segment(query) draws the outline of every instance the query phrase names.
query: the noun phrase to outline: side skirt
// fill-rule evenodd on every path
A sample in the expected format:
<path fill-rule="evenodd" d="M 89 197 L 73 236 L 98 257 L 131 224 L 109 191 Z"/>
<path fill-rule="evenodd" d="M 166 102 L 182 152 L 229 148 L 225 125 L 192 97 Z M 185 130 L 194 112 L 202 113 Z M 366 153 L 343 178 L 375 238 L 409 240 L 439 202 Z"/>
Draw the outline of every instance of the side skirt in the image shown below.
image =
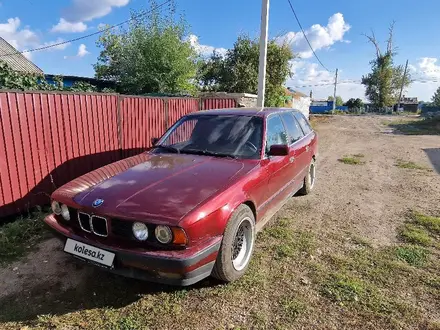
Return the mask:
<path fill-rule="evenodd" d="M 262 219 L 256 223 L 256 232 L 258 232 L 262 230 L 267 223 L 287 202 L 290 198 L 294 195 L 302 188 L 303 184 L 301 184 L 301 186 L 296 190 L 292 193 L 287 194 L 286 198 L 281 199 L 277 204 L 270 208 L 270 209 Z"/>

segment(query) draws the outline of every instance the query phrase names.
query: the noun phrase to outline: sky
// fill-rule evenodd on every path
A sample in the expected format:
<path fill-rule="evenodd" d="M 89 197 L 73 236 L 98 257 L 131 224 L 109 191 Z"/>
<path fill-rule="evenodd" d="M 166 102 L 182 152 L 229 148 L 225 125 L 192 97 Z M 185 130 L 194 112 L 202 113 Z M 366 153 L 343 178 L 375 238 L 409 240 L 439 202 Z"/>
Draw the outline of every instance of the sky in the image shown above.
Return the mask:
<path fill-rule="evenodd" d="M 291 62 L 292 76 L 285 85 L 308 94 L 312 91 L 315 99 L 325 98 L 333 94 L 334 70 L 339 69 L 337 94 L 346 100 L 352 97 L 365 99 L 363 86 L 359 83 L 362 76 L 369 72 L 369 62 L 375 57 L 375 50 L 364 35 L 374 33 L 384 50 L 390 23 L 395 20 L 394 43 L 398 48 L 394 63 L 403 65 L 409 60 L 409 70 L 414 81 L 403 93 L 407 96 L 428 102 L 440 84 L 440 21 L 438 17 L 440 1 L 424 0 L 321 0 L 307 1 L 291 0 L 300 21 L 312 46 L 325 68 L 320 65 L 312 53 L 291 11 L 287 0 L 272 0 L 270 5 L 269 36 L 280 42 L 287 42 L 298 57 Z M 69 40 L 97 31 L 102 24 L 117 24 L 129 18 L 132 10 L 149 9 L 149 0 L 0 0 L 0 35 L 20 51 Z M 257 38 L 260 30 L 261 0 L 176 0 L 178 11 L 184 14 L 191 28 L 189 38 L 193 46 L 203 55 L 208 55 L 215 49 L 221 53 L 231 47 L 240 34 L 247 34 Z M 101 50 L 96 46 L 97 35 L 39 52 L 26 53 L 28 57 L 46 73 L 81 76 L 94 76 L 94 65 Z M 158 4 L 164 1 L 157 0 Z"/>

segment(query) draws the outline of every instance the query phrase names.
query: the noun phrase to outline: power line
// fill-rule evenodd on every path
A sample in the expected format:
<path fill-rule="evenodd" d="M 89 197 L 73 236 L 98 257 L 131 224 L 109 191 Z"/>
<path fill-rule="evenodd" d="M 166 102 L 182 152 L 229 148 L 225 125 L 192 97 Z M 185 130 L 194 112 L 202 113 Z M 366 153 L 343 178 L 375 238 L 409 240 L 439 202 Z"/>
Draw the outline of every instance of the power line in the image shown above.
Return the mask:
<path fill-rule="evenodd" d="M 330 82 L 328 83 L 307 84 L 301 85 L 296 85 L 290 86 L 293 88 L 298 88 L 319 87 L 327 87 L 334 86 L 334 82 Z M 350 80 L 346 80 L 338 81 L 338 85 L 345 84 L 358 85 L 362 85 L 362 81 L 358 80 Z M 436 79 L 431 80 L 421 79 L 415 79 L 410 82 L 412 83 L 440 83 L 440 80 Z M 320 82 L 325 82 L 329 80 L 324 80 Z"/>
<path fill-rule="evenodd" d="M 332 71 L 328 70 L 326 66 L 324 65 L 315 52 L 308 39 L 302 26 L 296 13 L 290 0 L 287 0 L 293 13 L 300 28 L 304 36 L 304 37 L 308 44 L 315 57 L 323 68 L 328 71 L 330 72 Z"/>
<path fill-rule="evenodd" d="M 133 20 L 137 19 L 146 15 L 164 6 L 173 0 L 166 0 L 165 2 L 151 9 L 150 10 L 134 16 L 120 23 L 111 26 L 93 33 L 88 34 L 83 36 L 68 40 L 36 48 L 7 54 L 1 54 L 0 57 L 11 56 L 19 54 L 29 53 L 48 49 L 66 44 L 74 42 L 94 36 L 110 30 L 117 27 L 121 26 Z"/>

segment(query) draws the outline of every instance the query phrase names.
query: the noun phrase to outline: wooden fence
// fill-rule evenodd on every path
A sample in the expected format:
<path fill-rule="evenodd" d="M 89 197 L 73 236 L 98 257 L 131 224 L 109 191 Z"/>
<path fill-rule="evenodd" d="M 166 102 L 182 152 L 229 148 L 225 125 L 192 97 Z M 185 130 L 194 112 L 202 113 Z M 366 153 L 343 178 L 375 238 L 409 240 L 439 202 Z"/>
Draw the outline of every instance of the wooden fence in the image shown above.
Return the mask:
<path fill-rule="evenodd" d="M 158 98 L 135 97 L 110 94 L 81 94 L 42 92 L 29 93 L 19 92 L 0 92 L 0 217 L 25 211 L 33 206 L 48 203 L 50 195 L 54 189 L 83 174 L 112 162 L 140 153 L 150 146 L 151 137 L 160 137 L 164 131 L 183 115 L 200 110 L 235 107 L 237 102 L 233 99 Z"/>

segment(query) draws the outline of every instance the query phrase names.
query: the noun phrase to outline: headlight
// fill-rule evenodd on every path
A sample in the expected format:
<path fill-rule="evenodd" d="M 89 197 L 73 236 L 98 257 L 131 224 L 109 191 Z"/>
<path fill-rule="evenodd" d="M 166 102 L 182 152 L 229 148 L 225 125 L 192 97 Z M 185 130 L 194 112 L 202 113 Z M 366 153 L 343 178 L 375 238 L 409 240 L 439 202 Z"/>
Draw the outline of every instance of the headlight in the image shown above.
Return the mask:
<path fill-rule="evenodd" d="M 67 221 L 71 220 L 70 219 L 70 213 L 68 208 L 67 205 L 63 204 L 61 206 L 61 214 L 63 218 Z"/>
<path fill-rule="evenodd" d="M 53 213 L 57 215 L 60 215 L 62 211 L 60 205 L 57 201 L 53 201 L 51 205 Z"/>
<path fill-rule="evenodd" d="M 148 236 L 148 229 L 146 225 L 143 223 L 137 222 L 133 224 L 133 228 L 132 228 L 134 236 L 135 236 L 137 240 L 143 241 L 147 240 Z"/>
<path fill-rule="evenodd" d="M 167 226 L 160 225 L 156 227 L 155 232 L 156 239 L 161 243 L 163 244 L 167 244 L 171 243 L 173 237 L 171 229 Z"/>

